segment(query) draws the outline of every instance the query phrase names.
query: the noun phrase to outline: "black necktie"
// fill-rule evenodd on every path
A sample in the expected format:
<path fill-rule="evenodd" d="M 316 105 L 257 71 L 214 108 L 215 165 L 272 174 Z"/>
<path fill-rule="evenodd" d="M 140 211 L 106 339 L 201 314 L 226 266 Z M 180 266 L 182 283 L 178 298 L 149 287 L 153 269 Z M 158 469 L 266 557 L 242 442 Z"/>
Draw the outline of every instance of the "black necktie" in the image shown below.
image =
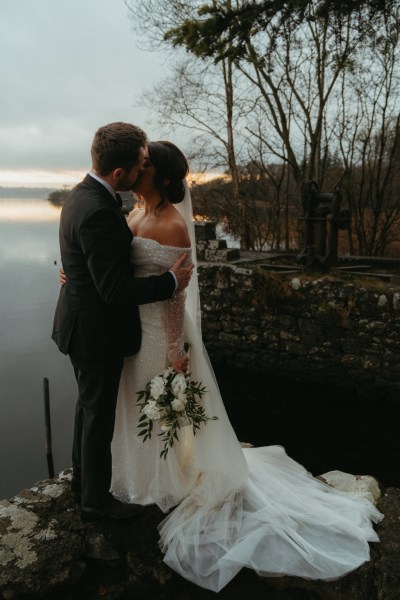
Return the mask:
<path fill-rule="evenodd" d="M 119 193 L 117 191 L 116 193 L 116 202 L 118 207 L 121 208 L 122 208 L 122 199 Z"/>

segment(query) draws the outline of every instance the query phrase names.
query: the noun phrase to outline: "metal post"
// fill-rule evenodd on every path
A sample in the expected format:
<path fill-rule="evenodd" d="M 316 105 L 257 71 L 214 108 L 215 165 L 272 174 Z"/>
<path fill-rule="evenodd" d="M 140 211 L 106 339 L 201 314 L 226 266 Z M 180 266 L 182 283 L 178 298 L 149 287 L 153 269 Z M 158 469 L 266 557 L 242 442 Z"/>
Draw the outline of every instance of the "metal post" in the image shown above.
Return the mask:
<path fill-rule="evenodd" d="M 44 400 L 45 422 L 46 448 L 46 454 L 48 469 L 49 478 L 54 478 L 54 471 L 52 451 L 51 425 L 50 414 L 50 403 L 49 386 L 49 382 L 48 378 L 43 378 L 44 392 Z"/>

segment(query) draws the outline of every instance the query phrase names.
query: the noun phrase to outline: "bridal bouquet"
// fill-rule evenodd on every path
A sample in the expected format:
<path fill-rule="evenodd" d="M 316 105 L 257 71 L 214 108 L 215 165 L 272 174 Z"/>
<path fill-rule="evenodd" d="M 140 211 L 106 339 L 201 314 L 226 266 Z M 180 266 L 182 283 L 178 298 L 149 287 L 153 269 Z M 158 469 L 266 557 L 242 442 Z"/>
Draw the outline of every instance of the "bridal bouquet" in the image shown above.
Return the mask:
<path fill-rule="evenodd" d="M 200 382 L 190 380 L 190 374 L 185 375 L 177 373 L 172 367 L 168 367 L 160 374 L 154 377 L 146 384 L 145 389 L 138 392 L 138 403 L 141 408 L 141 415 L 138 425 L 140 429 L 139 436 L 143 436 L 143 442 L 151 437 L 155 423 L 160 431 L 159 435 L 164 443 L 164 447 L 159 457 L 166 459 L 169 450 L 174 444 L 175 440 L 179 441 L 178 430 L 183 426 L 191 425 L 194 436 L 202 423 L 206 424 L 210 420 L 215 420 L 219 417 L 208 417 L 204 409 L 198 402 L 207 391 Z"/>

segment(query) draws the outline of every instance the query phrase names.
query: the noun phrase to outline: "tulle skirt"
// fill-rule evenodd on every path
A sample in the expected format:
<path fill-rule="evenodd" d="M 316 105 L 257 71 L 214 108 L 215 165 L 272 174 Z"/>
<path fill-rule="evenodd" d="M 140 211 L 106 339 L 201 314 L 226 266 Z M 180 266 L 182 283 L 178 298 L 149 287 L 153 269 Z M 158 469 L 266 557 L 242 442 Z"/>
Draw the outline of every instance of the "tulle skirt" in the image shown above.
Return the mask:
<path fill-rule="evenodd" d="M 377 522 L 383 517 L 367 498 L 337 491 L 314 478 L 297 463 L 289 458 L 281 446 L 242 449 L 248 468 L 248 479 L 240 489 L 226 481 L 221 482 L 218 475 L 205 477 L 160 525 L 160 544 L 165 556 L 165 562 L 184 577 L 202 587 L 218 592 L 245 566 L 264 576 L 292 575 L 305 578 L 326 580 L 338 578 L 355 569 L 369 559 L 369 542 L 377 542 L 378 538 L 370 521 Z M 228 486 L 230 491 L 222 498 L 217 498 Z"/>

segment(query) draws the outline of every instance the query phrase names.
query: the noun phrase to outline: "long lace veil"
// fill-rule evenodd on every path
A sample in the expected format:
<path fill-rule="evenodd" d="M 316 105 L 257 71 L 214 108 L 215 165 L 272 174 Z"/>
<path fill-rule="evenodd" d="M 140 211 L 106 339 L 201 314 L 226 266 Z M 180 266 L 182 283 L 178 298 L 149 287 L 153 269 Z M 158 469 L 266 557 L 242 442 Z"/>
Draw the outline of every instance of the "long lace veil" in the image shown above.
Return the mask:
<path fill-rule="evenodd" d="M 196 253 L 196 245 L 191 196 L 189 187 L 185 181 L 185 194 L 184 201 L 175 206 L 184 217 L 187 225 L 191 243 L 192 257 L 195 267 L 186 295 L 185 340 L 190 342 L 189 361 L 189 369 L 193 377 L 198 381 L 202 381 L 208 392 L 203 399 L 203 403 L 206 413 L 210 416 L 215 415 L 219 419 L 217 429 L 210 425 L 201 429 L 196 438 L 201 443 L 196 444 L 195 461 L 200 470 L 210 470 L 227 475 L 232 475 L 236 485 L 247 472 L 240 446 L 232 429 L 223 404 L 215 375 L 207 352 L 202 340 L 201 312 Z M 212 495 L 216 496 L 216 490 Z"/>

